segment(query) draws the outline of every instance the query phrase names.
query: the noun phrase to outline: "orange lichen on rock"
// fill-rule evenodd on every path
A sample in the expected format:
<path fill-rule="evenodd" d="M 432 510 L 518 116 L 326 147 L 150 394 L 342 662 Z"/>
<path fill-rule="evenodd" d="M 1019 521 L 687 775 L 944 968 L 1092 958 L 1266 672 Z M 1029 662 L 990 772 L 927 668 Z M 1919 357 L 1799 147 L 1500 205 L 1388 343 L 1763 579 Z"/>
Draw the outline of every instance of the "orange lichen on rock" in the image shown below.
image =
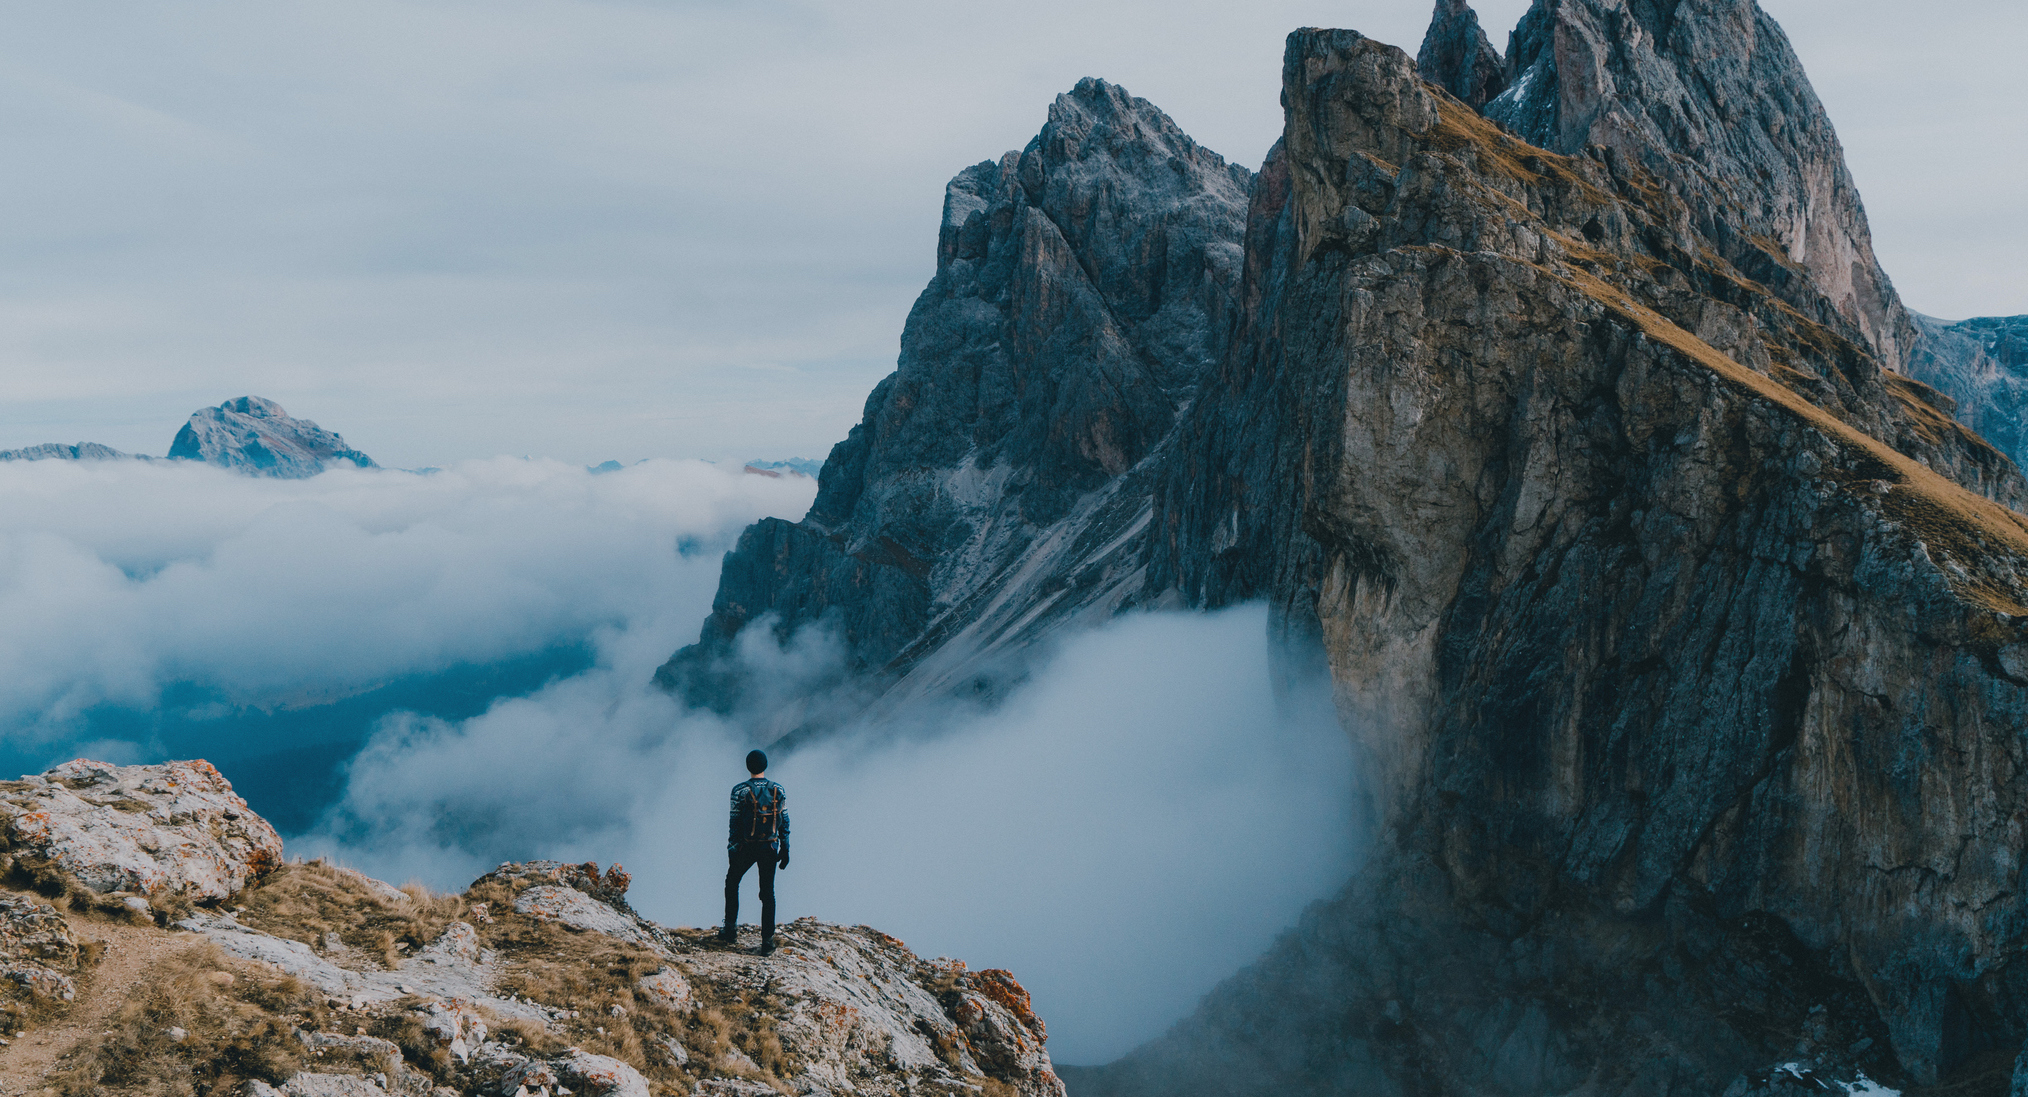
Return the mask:
<path fill-rule="evenodd" d="M 1033 1011 L 1030 995 L 1011 973 L 1003 969 L 983 969 L 972 976 L 973 985 L 979 992 L 1008 1010 L 1020 1023 L 1034 1031 L 1038 1038 L 1046 1040 L 1046 1025 Z"/>

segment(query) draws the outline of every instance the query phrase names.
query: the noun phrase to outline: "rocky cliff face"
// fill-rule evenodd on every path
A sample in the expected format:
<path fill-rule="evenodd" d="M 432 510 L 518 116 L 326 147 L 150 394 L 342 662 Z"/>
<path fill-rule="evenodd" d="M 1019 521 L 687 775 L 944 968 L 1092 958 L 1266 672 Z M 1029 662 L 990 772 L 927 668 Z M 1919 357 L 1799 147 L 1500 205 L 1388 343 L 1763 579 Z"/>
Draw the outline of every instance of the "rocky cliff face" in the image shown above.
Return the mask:
<path fill-rule="evenodd" d="M 1539 0 L 1515 34 L 1506 90 L 1473 107 L 1463 6 L 1440 3 L 1423 64 L 1350 31 L 1298 30 L 1284 58 L 1285 136 L 1253 181 L 1211 355 L 1173 429 L 1110 487 L 1114 501 L 1148 492 L 1144 538 L 1120 540 L 1108 575 L 1133 575 L 1131 592 L 1086 606 L 1270 602 L 1284 651 L 1327 666 L 1342 717 L 1364 756 L 1379 841 L 1362 875 L 1168 1037 L 1109 1067 L 1070 1074 L 1076 1094 L 1754 1094 L 1780 1091 L 1779 1079 L 2002 1088 L 2028 1032 L 2018 853 L 2028 812 L 2020 729 L 2028 719 L 2028 483 L 2007 456 L 1952 417 L 1953 401 L 1900 369 L 1918 356 L 1914 324 L 1877 268 L 1836 137 L 1778 28 L 1750 2 Z M 784 536 L 731 557 L 721 604 L 742 608 L 749 591 L 824 589 L 844 617 L 884 602 L 898 565 L 809 554 Z M 982 614 L 955 602 L 939 616 L 885 620 L 915 668 Z M 2006 335 L 1995 325 L 1968 338 L 1997 366 Z M 927 390 L 968 378 L 914 362 Z M 848 441 L 824 477 L 863 468 Z M 854 484 L 907 483 L 901 464 Z M 972 557 L 1018 572 L 1022 557 Z"/>
<path fill-rule="evenodd" d="M 1575 156 L 1596 145 L 1614 149 L 1650 174 L 1657 185 L 1681 194 L 1702 238 L 1727 262 L 1820 322 L 1832 313 L 1858 329 L 1862 342 L 1889 368 L 1901 368 L 1917 333 L 1874 256 L 1866 218 L 1833 129 L 1780 26 L 1751 0 L 1537 0 L 1516 28 L 1507 60 L 1507 90 L 1484 106 L 1484 113 L 1536 146 Z"/>
<path fill-rule="evenodd" d="M 1236 282 L 1250 173 L 1196 144 L 1157 108 L 1104 81 L 1086 80 L 1051 106 L 1048 124 L 1024 150 L 968 169 L 949 183 L 938 241 L 938 270 L 907 318 L 898 369 L 869 396 L 864 419 L 825 462 L 817 500 L 803 522 L 767 521 L 750 528 L 732 553 L 701 642 L 677 654 L 656 676 L 664 686 L 724 711 L 748 695 L 734 643 L 744 628 L 763 621 L 780 641 L 812 623 L 834 628 L 852 671 L 889 686 L 891 696 L 965 688 L 992 690 L 1001 656 L 1070 619 L 1104 617 L 1139 598 L 1150 501 L 1149 472 L 1218 348 L 1224 309 Z"/>
<path fill-rule="evenodd" d="M 283 1097 L 532 1097 L 540 1093 L 606 1097 L 683 1093 L 737 1097 L 832 1094 L 1063 1097 L 1027 994 L 1009 973 L 918 957 L 878 930 L 800 919 L 782 927 L 772 956 L 720 943 L 711 930 L 671 929 L 641 918 L 625 901 L 630 878 L 618 865 L 506 864 L 455 896 L 398 888 L 322 862 L 282 862 L 270 829 L 205 762 L 119 767 L 81 760 L 1 788 L 8 890 L 0 890 L 0 1022 L 0 1087 L 68 1096 L 120 1091 Z"/>
<path fill-rule="evenodd" d="M 1953 324 L 1912 313 L 1921 334 L 1907 367 L 1910 375 L 1929 384 L 1952 399 L 1956 416 L 2017 462 L 2028 461 L 2028 316 L 1975 318 Z"/>
<path fill-rule="evenodd" d="M 1508 87 L 1504 62 L 1480 25 L 1477 14 L 1465 0 L 1437 0 L 1434 18 L 1417 57 L 1417 68 L 1421 76 L 1477 110 L 1499 95 Z"/>
<path fill-rule="evenodd" d="M 199 461 L 252 474 L 282 478 L 307 478 L 332 467 L 376 467 L 368 456 L 347 446 L 341 436 L 310 421 L 291 418 L 277 403 L 249 395 L 197 411 L 175 436 L 168 457 Z"/>
<path fill-rule="evenodd" d="M 2006 1074 L 2028 1028 L 2019 1000 L 2018 831 L 2028 798 L 2018 779 L 2028 682 L 2018 671 L 2028 536 L 2018 472 L 1944 413 L 1949 401 L 1877 364 L 1865 326 L 1843 313 L 1808 312 L 1723 260 L 1704 226 L 1756 217 L 1718 192 L 1663 180 L 1611 144 L 1568 157 L 1525 145 L 1419 78 L 1402 53 L 1341 30 L 1293 34 L 1284 73 L 1288 134 L 1253 203 L 1245 313 L 1212 400 L 1191 409 L 1205 464 L 1168 480 L 1156 522 L 1185 531 L 1156 570 L 1207 602 L 1267 592 L 1294 633 L 1318 637 L 1380 802 L 1384 839 L 1362 877 L 1168 1037 L 1103 1071 L 1072 1077 L 1074 1092 L 1748 1093 L 1785 1057 L 1832 1076 L 1922 1084 Z"/>

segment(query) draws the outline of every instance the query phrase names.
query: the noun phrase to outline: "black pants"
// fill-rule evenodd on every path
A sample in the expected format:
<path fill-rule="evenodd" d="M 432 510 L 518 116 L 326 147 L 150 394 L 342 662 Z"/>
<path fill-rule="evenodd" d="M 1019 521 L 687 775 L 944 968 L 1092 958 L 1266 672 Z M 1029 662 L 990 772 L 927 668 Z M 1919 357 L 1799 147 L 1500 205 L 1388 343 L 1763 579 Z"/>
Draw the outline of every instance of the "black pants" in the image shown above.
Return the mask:
<path fill-rule="evenodd" d="M 762 914 L 762 944 L 772 942 L 775 926 L 775 906 L 774 879 L 779 855 L 769 843 L 741 843 L 729 852 L 729 866 L 725 884 L 725 926 L 729 929 L 737 929 L 740 884 L 749 867 L 759 865 L 759 892 Z"/>

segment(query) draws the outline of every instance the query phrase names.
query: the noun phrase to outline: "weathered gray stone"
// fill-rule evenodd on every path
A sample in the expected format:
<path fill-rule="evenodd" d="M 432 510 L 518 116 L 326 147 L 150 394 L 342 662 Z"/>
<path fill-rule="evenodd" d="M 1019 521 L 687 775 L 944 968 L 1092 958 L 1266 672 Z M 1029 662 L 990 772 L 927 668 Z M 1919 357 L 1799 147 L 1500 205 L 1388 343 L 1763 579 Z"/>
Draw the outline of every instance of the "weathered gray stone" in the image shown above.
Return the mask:
<path fill-rule="evenodd" d="M 1483 107 L 1485 113 L 1537 146 L 1574 156 L 1594 147 L 1611 148 L 1685 203 L 1682 212 L 1724 262 L 1821 322 L 1846 324 L 1889 368 L 1901 368 L 1917 335 L 1912 322 L 1874 256 L 1866 217 L 1834 130 L 1782 28 L 1751 0 L 1536 0 L 1513 33 L 1506 62 L 1508 89 Z"/>
<path fill-rule="evenodd" d="M 962 171 L 947 187 L 936 275 L 909 313 L 897 370 L 869 396 L 864 419 L 825 462 L 817 500 L 803 522 L 767 521 L 750 528 L 727 559 L 718 597 L 700 640 L 661 668 L 656 681 L 701 705 L 775 708 L 779 730 L 820 722 L 824 714 L 797 708 L 825 682 L 801 683 L 791 697 L 769 698 L 738 655 L 742 630 L 764 621 L 776 644 L 821 621 L 835 630 L 846 673 L 907 682 L 901 691 L 990 693 L 999 686 L 1002 659 L 1057 623 L 1083 614 L 1100 620 L 1138 597 L 1150 491 L 1146 470 L 1218 349 L 1223 315 L 1238 275 L 1248 173 L 1196 144 L 1156 107 L 1100 80 L 1085 80 L 1050 106 L 1049 122 L 1025 150 Z"/>
<path fill-rule="evenodd" d="M 1951 400 L 1950 410 L 1956 417 L 2019 464 L 2028 460 L 2028 316 L 1975 318 L 1955 324 L 1912 313 L 1920 334 L 1906 367 L 1909 375 L 1939 390 Z"/>
<path fill-rule="evenodd" d="M 194 460 L 251 474 L 281 478 L 307 478 L 332 467 L 376 468 L 370 457 L 347 446 L 341 436 L 310 421 L 291 418 L 276 402 L 247 395 L 194 413 L 172 441 L 169 458 Z"/>
<path fill-rule="evenodd" d="M 101 894 L 129 891 L 151 896 L 181 895 L 200 900 L 226 898 L 278 864 L 283 846 L 273 827 L 251 811 L 218 770 L 202 760 L 127 767 L 80 759 L 19 781 L 0 783 L 0 844 L 15 867 L 33 874 L 54 874 L 67 883 Z"/>
<path fill-rule="evenodd" d="M 2017 1046 L 2028 1031 L 2012 957 L 2028 912 L 2012 883 L 2028 794 L 2014 781 L 2028 694 L 1997 653 L 2023 642 L 2028 531 L 2018 471 L 1943 413 L 1949 401 L 1877 366 L 1860 342 L 1751 281 L 1711 278 L 1704 229 L 1616 151 L 1567 158 L 1525 147 L 1440 103 L 1435 120 L 1416 100 L 1407 57 L 1347 31 L 1300 31 L 1289 40 L 1286 140 L 1256 186 L 1243 311 L 1220 376 L 1191 410 L 1182 445 L 1201 463 L 1166 480 L 1155 521 L 1177 532 L 1149 574 L 1208 604 L 1268 595 L 1284 633 L 1320 648 L 1371 782 L 1381 842 L 1359 880 L 1169 1035 L 1109 1068 L 1071 1076 L 1084 1094 L 1710 1092 L 1799 1055 L 1798 1032 L 1820 1076 L 1928 1085 L 1974 1068 L 1976 1048 Z"/>
<path fill-rule="evenodd" d="M 1481 27 L 1476 13 L 1466 0 L 1436 0 L 1432 22 L 1417 57 L 1417 67 L 1422 78 L 1443 88 L 1476 110 L 1499 95 L 1507 86 L 1505 67 L 1500 55 Z"/>

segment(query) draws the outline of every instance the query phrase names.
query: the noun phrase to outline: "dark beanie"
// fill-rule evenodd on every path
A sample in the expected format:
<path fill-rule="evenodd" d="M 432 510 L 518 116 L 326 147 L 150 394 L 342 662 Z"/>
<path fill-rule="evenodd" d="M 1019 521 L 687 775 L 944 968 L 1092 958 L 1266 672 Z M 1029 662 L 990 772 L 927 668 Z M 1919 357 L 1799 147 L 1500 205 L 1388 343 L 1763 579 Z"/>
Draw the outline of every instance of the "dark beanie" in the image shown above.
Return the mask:
<path fill-rule="evenodd" d="M 764 772 L 768 764 L 767 755 L 762 751 L 757 749 L 749 752 L 746 758 L 747 771 L 751 774 Z"/>

